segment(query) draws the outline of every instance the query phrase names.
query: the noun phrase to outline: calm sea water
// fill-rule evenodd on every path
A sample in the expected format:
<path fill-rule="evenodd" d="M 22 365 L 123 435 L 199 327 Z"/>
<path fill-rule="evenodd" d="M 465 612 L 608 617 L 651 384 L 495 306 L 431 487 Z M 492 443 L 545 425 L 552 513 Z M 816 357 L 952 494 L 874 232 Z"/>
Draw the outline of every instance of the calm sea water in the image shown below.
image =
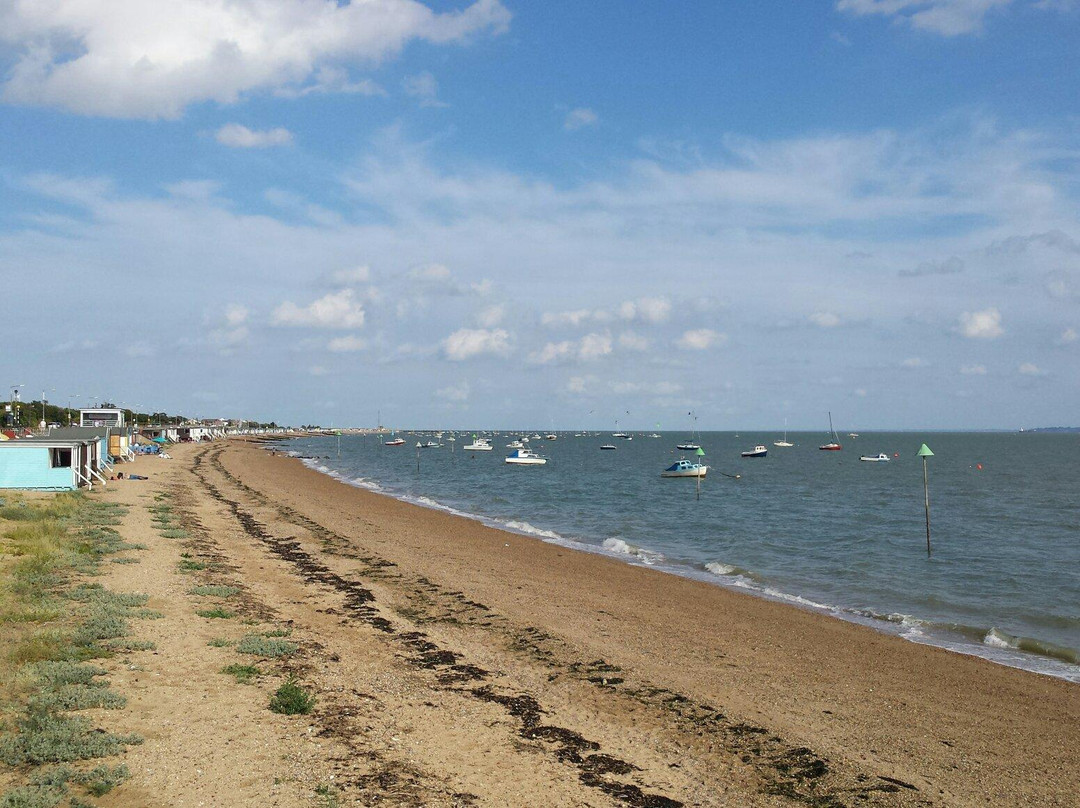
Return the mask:
<path fill-rule="evenodd" d="M 287 447 L 324 473 L 413 502 L 461 513 L 500 527 L 804 606 L 924 642 L 1080 682 L 1080 434 L 867 433 L 843 440 L 843 452 L 819 452 L 824 435 L 789 433 L 794 448 L 774 448 L 775 433 L 704 433 L 697 436 L 711 469 L 698 494 L 694 480 L 659 478 L 659 472 L 684 454 L 674 448 L 687 435 L 672 433 L 621 441 L 605 433 L 530 442 L 550 460 L 544 467 L 513 467 L 502 462 L 515 433 L 504 432 L 492 438 L 494 452 L 464 452 L 472 433 L 457 433 L 457 444 L 421 450 L 418 472 L 416 442 L 431 436 L 406 434 L 407 445 L 392 449 L 377 436 L 314 437 L 292 441 Z M 933 555 L 926 554 L 921 460 L 914 456 L 924 440 L 936 454 L 929 460 Z M 761 443 L 770 447 L 767 459 L 741 459 L 739 453 Z M 891 462 L 860 462 L 859 455 L 889 454 Z M 617 451 L 600 451 L 603 443 L 616 443 Z"/>

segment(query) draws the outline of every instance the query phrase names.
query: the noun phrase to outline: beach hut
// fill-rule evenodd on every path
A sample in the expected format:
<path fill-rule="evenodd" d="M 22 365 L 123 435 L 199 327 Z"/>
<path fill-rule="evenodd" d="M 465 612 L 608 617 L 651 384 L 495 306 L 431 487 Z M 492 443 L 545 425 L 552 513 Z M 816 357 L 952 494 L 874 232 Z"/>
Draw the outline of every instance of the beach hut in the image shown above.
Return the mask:
<path fill-rule="evenodd" d="M 95 440 L 69 440 L 38 438 L 39 439 L 11 440 L 0 443 L 0 488 L 7 489 L 42 490 L 75 490 L 83 486 L 92 487 L 95 479 L 105 484 L 105 479 L 96 467 L 97 455 L 100 444 Z"/>

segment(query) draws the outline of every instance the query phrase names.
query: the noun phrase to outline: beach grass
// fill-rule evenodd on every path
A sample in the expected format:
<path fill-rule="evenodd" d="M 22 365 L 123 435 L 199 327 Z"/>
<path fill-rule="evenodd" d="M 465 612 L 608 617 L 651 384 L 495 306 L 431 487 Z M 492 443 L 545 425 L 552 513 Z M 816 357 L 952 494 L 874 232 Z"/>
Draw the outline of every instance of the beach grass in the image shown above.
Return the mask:
<path fill-rule="evenodd" d="M 98 727 L 88 717 L 72 713 L 90 708 L 122 709 L 127 700 L 110 688 L 103 669 L 87 662 L 142 645 L 130 637 L 131 620 L 160 616 L 147 608 L 145 594 L 113 592 L 90 580 L 104 560 L 117 552 L 143 548 L 123 542 L 117 530 L 127 509 L 75 493 L 35 499 L 17 499 L 0 507 L 0 649 L 0 762 L 14 768 L 22 780 L 0 796 L 0 806 L 54 806 L 62 800 L 79 805 L 81 796 L 102 796 L 129 776 L 125 766 L 78 769 L 65 764 L 111 756 L 142 740 L 136 735 L 113 734 Z"/>

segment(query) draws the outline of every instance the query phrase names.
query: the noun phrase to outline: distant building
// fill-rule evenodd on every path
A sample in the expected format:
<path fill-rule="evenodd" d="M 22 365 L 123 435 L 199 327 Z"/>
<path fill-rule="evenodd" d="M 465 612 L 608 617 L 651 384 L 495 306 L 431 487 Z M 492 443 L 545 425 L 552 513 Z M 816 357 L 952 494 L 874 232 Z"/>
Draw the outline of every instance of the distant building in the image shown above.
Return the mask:
<path fill-rule="evenodd" d="M 124 411 L 120 409 L 104 408 L 97 408 L 93 409 L 80 409 L 80 427 L 125 427 Z"/>

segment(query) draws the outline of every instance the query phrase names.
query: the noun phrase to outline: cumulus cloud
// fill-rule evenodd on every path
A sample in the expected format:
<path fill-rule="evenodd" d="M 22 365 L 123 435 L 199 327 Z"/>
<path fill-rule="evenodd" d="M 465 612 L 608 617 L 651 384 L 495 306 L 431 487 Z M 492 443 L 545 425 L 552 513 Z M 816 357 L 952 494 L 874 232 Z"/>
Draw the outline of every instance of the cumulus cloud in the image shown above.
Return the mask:
<path fill-rule="evenodd" d="M 7 102 L 56 107 L 83 114 L 128 118 L 176 118 L 193 102 L 235 103 L 244 93 L 334 86 L 334 81 L 319 71 L 375 64 L 399 52 L 409 41 L 424 40 L 435 44 L 460 42 L 480 32 L 500 33 L 507 28 L 511 14 L 496 0 L 477 0 L 463 9 L 439 14 L 416 0 L 340 3 L 335 0 L 193 0 L 165 3 L 130 0 L 90 3 L 79 0 L 53 0 L 49 2 L 5 3 L 0 9 L 0 38 L 15 52 L 2 91 Z M 338 73 L 337 84 L 347 84 Z"/>
<path fill-rule="evenodd" d="M 588 108 L 576 108 L 567 113 L 564 119 L 563 126 L 565 130 L 572 131 L 597 125 L 599 118 L 597 114 L 592 110 Z"/>
<path fill-rule="evenodd" d="M 586 322 L 593 315 L 592 311 L 585 309 L 571 311 L 542 313 L 541 320 L 543 325 L 550 327 L 572 326 L 576 327 Z"/>
<path fill-rule="evenodd" d="M 249 316 L 250 312 L 245 306 L 238 304 L 231 304 L 226 307 L 224 315 L 227 324 L 231 327 L 239 326 L 246 322 Z"/>
<path fill-rule="evenodd" d="M 437 389 L 435 394 L 438 398 L 448 402 L 454 402 L 459 403 L 468 400 L 471 391 L 469 383 L 464 380 L 456 384 Z"/>
<path fill-rule="evenodd" d="M 333 329 L 348 329 L 362 327 L 366 318 L 363 305 L 355 300 L 355 292 L 351 289 L 344 289 L 338 292 L 329 294 L 303 307 L 299 306 L 291 301 L 285 301 L 274 310 L 272 317 L 272 324 L 282 326 L 297 326 Z"/>
<path fill-rule="evenodd" d="M 252 130 L 240 124 L 231 123 L 223 126 L 216 132 L 215 138 L 219 144 L 235 148 L 263 148 L 290 145 L 293 141 L 293 135 L 289 130 L 280 127 L 264 131 L 258 131 Z"/>
<path fill-rule="evenodd" d="M 645 322 L 654 323 L 659 323 L 668 319 L 671 311 L 671 303 L 667 298 L 661 297 L 654 298 L 640 298 L 635 301 L 625 301 L 618 307 L 618 314 L 622 319 L 629 320 L 638 319 Z"/>
<path fill-rule="evenodd" d="M 1018 372 L 1023 375 L 1032 376 L 1039 376 L 1045 373 L 1038 366 L 1033 363 L 1027 362 L 1019 365 Z"/>
<path fill-rule="evenodd" d="M 370 268 L 366 265 L 360 265 L 353 268 L 338 270 L 330 274 L 330 278 L 331 282 L 336 285 L 347 286 L 351 285 L 368 283 L 371 279 L 371 273 Z"/>
<path fill-rule="evenodd" d="M 963 312 L 960 316 L 959 332 L 967 338 L 982 339 L 994 339 L 1005 333 L 1001 323 L 1002 318 L 999 311 L 992 307 L 981 311 L 971 312 Z"/>
<path fill-rule="evenodd" d="M 632 331 L 624 331 L 619 335 L 618 342 L 619 346 L 628 350 L 642 352 L 647 350 L 649 346 L 649 341 L 644 337 Z"/>
<path fill-rule="evenodd" d="M 350 335 L 331 339 L 327 344 L 327 348 L 332 352 L 340 353 L 364 351 L 367 347 L 367 343 L 364 339 L 354 335 Z"/>
<path fill-rule="evenodd" d="M 538 364 L 550 364 L 565 360 L 574 355 L 575 343 L 571 341 L 563 341 L 561 342 L 551 342 L 547 343 L 539 350 L 529 355 L 529 361 Z"/>
<path fill-rule="evenodd" d="M 726 338 L 723 334 L 722 335 L 711 329 L 703 328 L 701 329 L 689 330 L 683 333 L 676 343 L 678 347 L 684 350 L 705 350 L 722 343 Z"/>
<path fill-rule="evenodd" d="M 591 333 L 582 338 L 579 350 L 579 357 L 584 361 L 589 361 L 594 360 L 612 353 L 613 348 L 612 343 L 612 338 L 610 334 Z"/>
<path fill-rule="evenodd" d="M 486 307 L 476 314 L 477 323 L 484 328 L 491 328 L 499 324 L 505 316 L 506 313 L 504 305 L 499 304 Z"/>
<path fill-rule="evenodd" d="M 403 82 L 403 87 L 406 94 L 416 99 L 421 107 L 445 107 L 450 106 L 438 98 L 438 83 L 434 76 L 428 71 L 424 71 L 416 75 L 406 77 Z"/>
<path fill-rule="evenodd" d="M 834 313 L 830 312 L 815 312 L 808 317 L 813 324 L 823 328 L 833 328 L 839 326 L 841 322 L 840 317 Z"/>
<path fill-rule="evenodd" d="M 1075 343 L 1080 337 L 1075 329 L 1071 327 L 1066 327 L 1059 336 L 1056 341 L 1058 345 L 1065 345 Z"/>
<path fill-rule="evenodd" d="M 485 355 L 507 356 L 511 352 L 510 335 L 505 329 L 461 329 L 449 335 L 443 342 L 443 347 L 446 357 L 453 361 L 463 361 L 476 356 Z"/>
<path fill-rule="evenodd" d="M 973 364 L 971 365 L 967 365 L 961 366 L 959 372 L 963 375 L 987 375 L 987 370 L 985 366 L 980 364 Z"/>
<path fill-rule="evenodd" d="M 948 37 L 979 32 L 983 27 L 984 19 L 990 12 L 1010 5 L 1014 0 L 838 0 L 837 8 L 857 16 L 876 15 L 889 17 L 917 29 Z"/>
<path fill-rule="evenodd" d="M 452 273 L 446 266 L 439 264 L 429 264 L 420 267 L 416 267 L 409 271 L 409 277 L 414 280 L 428 282 L 441 283 L 451 281 Z"/>

